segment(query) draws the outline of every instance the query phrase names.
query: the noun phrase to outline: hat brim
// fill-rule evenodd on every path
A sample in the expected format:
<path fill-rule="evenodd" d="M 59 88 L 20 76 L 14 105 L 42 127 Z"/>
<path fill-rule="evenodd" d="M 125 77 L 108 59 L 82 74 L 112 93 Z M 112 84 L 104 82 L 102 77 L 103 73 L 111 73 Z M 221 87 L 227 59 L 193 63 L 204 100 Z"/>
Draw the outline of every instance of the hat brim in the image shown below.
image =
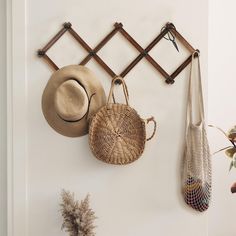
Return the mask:
<path fill-rule="evenodd" d="M 106 98 L 104 90 L 100 82 L 91 70 L 84 66 L 76 65 L 70 65 L 62 68 L 53 73 L 46 86 L 43 93 L 42 100 L 42 110 L 45 118 L 50 126 L 57 132 L 65 136 L 72 137 L 77 137 L 82 136 L 88 133 L 88 125 L 89 123 L 88 118 L 94 115 L 106 102 Z M 58 87 L 64 82 L 71 79 L 77 80 L 79 84 L 83 86 L 87 94 L 89 99 L 91 98 L 88 112 L 83 118 L 78 121 L 72 122 L 66 121 L 60 118 L 57 113 L 55 109 L 54 97 Z"/>

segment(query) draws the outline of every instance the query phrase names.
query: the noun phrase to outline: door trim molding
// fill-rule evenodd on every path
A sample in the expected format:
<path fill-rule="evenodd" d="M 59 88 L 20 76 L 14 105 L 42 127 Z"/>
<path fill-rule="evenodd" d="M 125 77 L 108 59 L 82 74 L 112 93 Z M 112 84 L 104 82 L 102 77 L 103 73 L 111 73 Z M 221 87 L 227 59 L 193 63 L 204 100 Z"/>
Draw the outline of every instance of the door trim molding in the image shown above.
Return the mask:
<path fill-rule="evenodd" d="M 26 0 L 7 0 L 6 13 L 7 11 L 7 189 L 8 200 L 7 209 L 7 218 L 8 222 L 7 229 L 7 236 L 28 236 L 28 188 L 28 182 L 27 178 L 28 174 L 27 141 L 27 88 L 26 51 L 27 50 L 26 43 Z"/>

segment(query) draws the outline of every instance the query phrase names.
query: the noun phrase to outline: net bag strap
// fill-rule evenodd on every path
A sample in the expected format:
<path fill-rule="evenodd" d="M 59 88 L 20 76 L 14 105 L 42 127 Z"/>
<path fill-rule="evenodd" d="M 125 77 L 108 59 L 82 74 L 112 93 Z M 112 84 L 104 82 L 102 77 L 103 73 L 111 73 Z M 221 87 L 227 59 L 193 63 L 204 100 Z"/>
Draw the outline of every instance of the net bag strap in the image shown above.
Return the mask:
<path fill-rule="evenodd" d="M 190 73 L 188 91 L 188 95 L 187 100 L 188 98 L 187 105 L 187 127 L 191 124 L 193 124 L 193 113 L 195 109 L 196 111 L 196 107 L 193 106 L 193 99 L 194 91 L 193 82 L 195 77 L 196 77 L 198 87 L 197 88 L 197 96 L 199 106 L 197 107 L 199 114 L 200 118 L 200 122 L 204 120 L 205 114 L 204 110 L 203 93 L 202 85 L 201 72 L 200 61 L 199 57 L 200 57 L 199 51 L 195 51 L 192 55 L 192 59 L 190 67 Z M 196 75 L 197 76 L 195 76 L 195 72 L 197 72 Z M 187 136 L 187 131 L 186 134 Z"/>

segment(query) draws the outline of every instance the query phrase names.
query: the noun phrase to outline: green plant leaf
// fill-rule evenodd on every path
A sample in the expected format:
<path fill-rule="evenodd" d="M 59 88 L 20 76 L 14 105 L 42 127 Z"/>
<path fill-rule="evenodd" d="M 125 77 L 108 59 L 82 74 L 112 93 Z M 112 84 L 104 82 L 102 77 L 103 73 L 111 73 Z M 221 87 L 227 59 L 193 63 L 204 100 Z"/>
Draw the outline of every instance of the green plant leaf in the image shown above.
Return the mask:
<path fill-rule="evenodd" d="M 231 161 L 229 169 L 230 172 L 232 168 L 234 165 L 234 163 L 235 162 Z"/>
<path fill-rule="evenodd" d="M 227 135 L 229 139 L 230 140 L 234 142 L 236 142 L 236 126 L 235 126 L 233 127 L 229 130 L 229 131 Z"/>
<path fill-rule="evenodd" d="M 233 157 L 236 153 L 236 148 L 235 147 L 231 147 L 227 149 L 226 149 L 225 153 L 228 157 L 233 158 Z"/>
<path fill-rule="evenodd" d="M 236 161 L 233 161 L 233 164 L 236 169 Z"/>

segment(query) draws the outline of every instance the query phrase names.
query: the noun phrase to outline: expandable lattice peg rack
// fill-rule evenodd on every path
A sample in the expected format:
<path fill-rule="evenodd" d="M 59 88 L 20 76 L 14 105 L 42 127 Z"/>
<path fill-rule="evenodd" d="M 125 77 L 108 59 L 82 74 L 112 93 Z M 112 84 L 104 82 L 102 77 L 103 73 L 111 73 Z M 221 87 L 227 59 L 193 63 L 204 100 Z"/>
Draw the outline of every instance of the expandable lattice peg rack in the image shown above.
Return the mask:
<path fill-rule="evenodd" d="M 42 49 L 38 50 L 38 56 L 42 57 L 54 70 L 58 70 L 59 68 L 54 62 L 47 54 L 47 52 L 66 32 L 70 33 L 73 37 L 89 54 L 78 64 L 82 65 L 86 65 L 92 57 L 94 58 L 99 65 L 113 78 L 119 75 L 124 78 L 135 66 L 138 62 L 144 58 L 155 67 L 158 72 L 165 78 L 165 82 L 169 84 L 173 84 L 176 78 L 179 74 L 191 61 L 192 57 L 192 53 L 196 51 L 190 44 L 176 29 L 173 23 L 167 23 L 163 29 L 160 33 L 146 48 L 142 48 L 132 37 L 124 28 L 122 23 L 115 23 L 114 28 L 106 37 L 102 39 L 100 43 L 93 49 L 84 41 L 72 27 L 72 24 L 68 22 L 63 24 L 63 27 Z M 152 48 L 162 39 L 166 36 L 169 32 L 173 34 L 188 50 L 191 54 L 172 74 L 168 74 L 153 58 L 149 53 Z M 140 54 L 119 74 L 115 73 L 102 59 L 97 53 L 100 49 L 104 47 L 107 42 L 118 32 L 120 32 L 124 38 L 134 46 Z"/>

